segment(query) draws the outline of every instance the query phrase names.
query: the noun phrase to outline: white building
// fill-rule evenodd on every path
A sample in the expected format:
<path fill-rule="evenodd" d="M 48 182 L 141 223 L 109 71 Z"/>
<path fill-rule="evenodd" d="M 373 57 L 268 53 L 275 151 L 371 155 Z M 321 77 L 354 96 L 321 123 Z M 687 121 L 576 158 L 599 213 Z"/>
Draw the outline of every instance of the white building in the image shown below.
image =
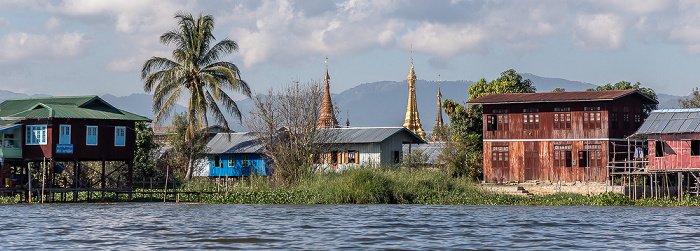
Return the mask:
<path fill-rule="evenodd" d="M 324 145 L 323 152 L 312 156 L 314 163 L 323 169 L 340 169 L 352 167 L 367 166 L 391 165 L 400 163 L 402 155 L 402 146 L 405 144 L 422 144 L 426 143 L 423 139 L 404 127 L 352 127 L 350 128 L 327 128 L 318 130 L 329 130 L 322 133 L 333 136 L 329 136 L 326 142 L 318 142 Z"/>

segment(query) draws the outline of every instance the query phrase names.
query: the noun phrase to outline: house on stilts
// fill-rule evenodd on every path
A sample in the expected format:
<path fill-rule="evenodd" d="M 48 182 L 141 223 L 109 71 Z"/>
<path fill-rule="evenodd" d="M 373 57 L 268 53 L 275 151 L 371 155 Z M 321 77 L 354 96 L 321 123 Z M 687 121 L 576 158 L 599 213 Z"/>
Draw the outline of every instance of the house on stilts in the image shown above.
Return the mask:
<path fill-rule="evenodd" d="M 696 195 L 700 195 L 700 109 L 665 109 L 652 111 L 647 119 L 632 137 L 646 141 L 646 145 L 637 148 L 633 159 L 637 161 L 636 166 L 643 166 L 642 170 L 636 169 L 620 170 L 619 172 L 634 178 L 646 178 L 644 184 L 650 185 L 651 195 L 660 196 L 675 194 L 679 196 L 686 192 Z M 641 157 L 639 152 L 643 152 L 647 157 L 640 159 L 634 157 Z"/>
<path fill-rule="evenodd" d="M 38 191 L 40 187 L 50 201 L 55 193 L 65 198 L 66 193 L 74 193 L 73 200 L 77 198 L 77 191 L 101 191 L 103 197 L 105 191 L 131 193 L 133 186 L 133 163 L 135 148 L 135 123 L 141 121 L 150 121 L 150 119 L 116 108 L 97 96 L 71 96 L 67 97 L 51 97 L 16 99 L 10 99 L 0 103 L 0 159 L 2 163 L 0 167 L 0 191 L 5 193 Z"/>

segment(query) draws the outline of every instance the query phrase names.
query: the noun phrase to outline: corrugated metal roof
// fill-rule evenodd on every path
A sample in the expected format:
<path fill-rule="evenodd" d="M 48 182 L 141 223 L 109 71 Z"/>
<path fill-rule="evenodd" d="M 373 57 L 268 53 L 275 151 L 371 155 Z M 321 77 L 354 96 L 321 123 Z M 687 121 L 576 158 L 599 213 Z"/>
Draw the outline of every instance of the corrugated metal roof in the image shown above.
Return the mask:
<path fill-rule="evenodd" d="M 352 127 L 350 128 L 336 128 L 318 129 L 321 130 L 330 130 L 328 139 L 322 139 L 327 142 L 318 142 L 321 143 L 333 143 L 337 144 L 358 143 L 378 143 L 386 140 L 395 134 L 404 133 L 411 138 L 411 143 L 426 143 L 426 142 L 409 130 L 403 127 Z"/>
<path fill-rule="evenodd" d="M 97 96 L 75 96 L 71 97 L 49 97 L 21 99 L 10 99 L 0 103 L 0 117 L 7 118 L 76 118 L 99 119 L 129 120 L 142 121 L 150 121 L 148 118 L 118 109 L 109 104 Z"/>
<path fill-rule="evenodd" d="M 421 150 L 424 154 L 428 156 L 427 163 L 437 163 L 438 158 L 444 148 L 446 147 L 447 143 L 445 142 L 429 142 L 426 144 L 404 144 L 402 147 L 403 153 L 406 154 L 410 151 Z"/>
<path fill-rule="evenodd" d="M 209 149 L 209 153 L 214 154 L 224 154 L 247 153 L 263 153 L 263 147 L 255 133 L 247 132 L 242 133 L 218 133 L 208 142 L 207 146 Z M 229 141 L 228 135 L 230 135 L 230 139 Z"/>
<path fill-rule="evenodd" d="M 564 92 L 529 93 L 519 93 L 493 94 L 485 96 L 472 100 L 466 103 L 473 104 L 493 104 L 516 103 L 528 103 L 551 102 L 593 101 L 614 100 L 629 95 L 638 95 L 648 103 L 653 104 L 658 104 L 658 101 L 652 99 L 635 89 L 631 89 L 627 90 L 594 91 Z"/>
<path fill-rule="evenodd" d="M 695 108 L 693 109 L 665 109 L 652 111 L 649 116 L 634 135 L 660 134 L 675 133 L 691 133 L 700 132 L 700 109 Z"/>
<path fill-rule="evenodd" d="M 22 127 L 22 125 L 20 124 L 10 124 L 8 125 L 4 125 L 0 126 L 0 132 L 2 132 L 18 128 Z"/>

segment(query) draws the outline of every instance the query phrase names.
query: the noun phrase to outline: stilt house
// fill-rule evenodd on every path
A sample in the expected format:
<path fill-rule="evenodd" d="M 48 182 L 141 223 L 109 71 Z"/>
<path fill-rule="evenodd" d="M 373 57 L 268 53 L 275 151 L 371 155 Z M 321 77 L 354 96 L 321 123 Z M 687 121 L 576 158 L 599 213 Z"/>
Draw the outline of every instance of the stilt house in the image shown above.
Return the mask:
<path fill-rule="evenodd" d="M 2 163 L 1 180 L 3 187 L 10 187 L 15 185 L 11 178 L 21 181 L 26 178 L 26 163 L 35 162 L 65 162 L 74 163 L 73 168 L 69 171 L 74 178 L 72 188 L 90 188 L 91 185 L 78 181 L 81 177 L 79 163 L 85 161 L 119 161 L 123 163 L 123 179 L 131 181 L 135 144 L 135 122 L 151 120 L 116 108 L 97 96 L 73 96 L 71 97 L 55 97 L 16 99 L 6 100 L 0 104 L 0 135 L 2 142 L 0 149 L 0 159 Z M 52 188 L 54 172 L 47 172 L 45 188 Z M 102 189 L 106 183 L 103 162 Z"/>
<path fill-rule="evenodd" d="M 605 181 L 608 174 L 606 167 L 611 159 L 617 158 L 612 153 L 615 146 L 627 142 L 625 138 L 634 133 L 642 124 L 646 117 L 642 107 L 646 104 L 657 104 L 657 101 L 636 90 L 617 90 L 611 91 L 561 92 L 539 93 L 495 94 L 478 98 L 466 103 L 473 105 L 483 105 L 484 180 L 488 182 L 493 181 L 517 181 L 521 182 L 533 180 L 546 181 Z"/>
<path fill-rule="evenodd" d="M 694 169 L 700 170 L 700 109 L 664 109 L 652 111 L 647 119 L 635 134 L 648 140 L 649 170 L 671 170 Z"/>

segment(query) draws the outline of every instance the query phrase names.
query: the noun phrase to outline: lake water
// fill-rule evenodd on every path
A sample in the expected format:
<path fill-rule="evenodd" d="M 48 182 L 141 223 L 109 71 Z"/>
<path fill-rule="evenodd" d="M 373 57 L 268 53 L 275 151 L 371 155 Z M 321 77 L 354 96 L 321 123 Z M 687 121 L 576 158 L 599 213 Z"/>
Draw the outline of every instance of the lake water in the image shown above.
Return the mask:
<path fill-rule="evenodd" d="M 120 203 L 116 204 L 57 204 L 0 206 L 0 249 L 127 249 L 337 249 L 342 248 L 365 249 L 557 249 L 697 249 L 700 238 L 700 208 L 612 207 L 443 206 L 409 205 L 225 205 L 142 203 Z"/>

